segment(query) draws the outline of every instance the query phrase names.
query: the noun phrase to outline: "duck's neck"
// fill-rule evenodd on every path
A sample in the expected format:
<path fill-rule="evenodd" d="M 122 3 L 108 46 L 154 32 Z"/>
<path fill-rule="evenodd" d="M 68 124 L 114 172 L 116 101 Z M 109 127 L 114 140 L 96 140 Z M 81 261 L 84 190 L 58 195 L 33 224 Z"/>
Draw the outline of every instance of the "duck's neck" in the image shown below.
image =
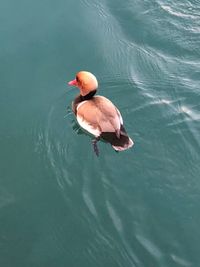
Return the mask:
<path fill-rule="evenodd" d="M 97 90 L 94 90 L 92 91 L 86 95 L 84 96 L 80 95 L 81 102 L 82 101 L 89 100 L 90 99 L 95 95 Z"/>
<path fill-rule="evenodd" d="M 97 90 L 94 90 L 92 91 L 86 95 L 84 96 L 83 96 L 80 94 L 76 97 L 72 104 L 72 108 L 74 113 L 76 114 L 77 110 L 77 108 L 78 104 L 82 102 L 83 101 L 92 99 L 94 95 L 95 95 Z"/>

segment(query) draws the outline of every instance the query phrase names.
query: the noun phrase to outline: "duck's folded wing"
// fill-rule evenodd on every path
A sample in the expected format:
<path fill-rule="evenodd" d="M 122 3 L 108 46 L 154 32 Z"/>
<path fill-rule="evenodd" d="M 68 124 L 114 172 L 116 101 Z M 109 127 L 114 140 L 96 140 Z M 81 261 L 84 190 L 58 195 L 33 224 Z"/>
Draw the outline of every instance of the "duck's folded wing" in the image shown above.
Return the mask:
<path fill-rule="evenodd" d="M 102 132 L 116 132 L 120 130 L 121 123 L 120 120 L 118 112 L 114 105 L 110 102 L 108 106 L 104 100 L 103 103 L 102 103 L 95 101 L 83 101 L 77 108 L 77 120 L 81 127 L 92 134 L 96 136 L 100 136 Z"/>

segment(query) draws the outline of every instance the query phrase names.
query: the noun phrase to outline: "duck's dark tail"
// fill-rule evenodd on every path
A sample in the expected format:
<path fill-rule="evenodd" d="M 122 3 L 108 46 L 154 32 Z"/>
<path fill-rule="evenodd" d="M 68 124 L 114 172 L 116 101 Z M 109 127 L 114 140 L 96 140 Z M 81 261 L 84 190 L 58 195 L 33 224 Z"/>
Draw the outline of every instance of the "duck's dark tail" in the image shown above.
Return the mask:
<path fill-rule="evenodd" d="M 128 135 L 126 132 L 126 131 L 122 124 L 119 132 L 103 132 L 101 135 L 101 136 L 105 141 L 109 142 L 116 151 L 122 151 L 127 149 L 133 146 L 134 142 L 132 140 Z"/>

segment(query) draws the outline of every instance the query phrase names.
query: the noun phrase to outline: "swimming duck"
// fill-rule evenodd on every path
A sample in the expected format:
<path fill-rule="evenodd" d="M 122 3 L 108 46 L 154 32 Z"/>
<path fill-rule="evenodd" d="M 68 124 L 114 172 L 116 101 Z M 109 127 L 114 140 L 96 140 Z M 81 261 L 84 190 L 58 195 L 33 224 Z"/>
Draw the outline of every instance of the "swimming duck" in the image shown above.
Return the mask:
<path fill-rule="evenodd" d="M 121 115 L 119 111 L 111 101 L 105 97 L 99 95 L 95 96 L 98 87 L 98 83 L 96 77 L 92 73 L 85 71 L 81 71 L 76 74 L 76 78 L 68 83 L 71 86 L 75 86 L 79 88 L 80 94 L 76 97 L 72 103 L 72 109 L 77 119 L 78 124 L 86 131 L 94 136 L 93 144 L 94 150 L 97 156 L 99 155 L 99 151 L 97 146 L 97 142 L 101 139 L 111 144 L 115 151 L 120 151 L 125 150 L 133 146 L 134 143 L 128 135 L 123 125 L 123 120 Z"/>

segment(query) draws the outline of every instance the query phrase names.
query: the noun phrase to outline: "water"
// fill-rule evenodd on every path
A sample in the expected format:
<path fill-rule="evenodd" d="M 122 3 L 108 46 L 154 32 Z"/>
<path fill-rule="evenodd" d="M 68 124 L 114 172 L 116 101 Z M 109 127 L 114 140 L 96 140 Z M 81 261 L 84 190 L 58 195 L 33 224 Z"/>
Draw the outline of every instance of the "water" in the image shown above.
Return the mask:
<path fill-rule="evenodd" d="M 155 0 L 149 1 L 90 0 L 28 1 L 1 0 L 0 9 L 0 163 L 0 266 L 5 267 L 65 267 L 123 266 L 130 267 L 200 267 L 199 245 L 200 235 L 199 227 L 200 221 L 199 205 L 200 199 L 200 166 L 199 162 L 200 148 L 200 88 L 200 2 L 196 0 L 190 1 Z M 111 99 L 119 108 L 123 116 L 127 130 L 135 142 L 134 149 L 121 153 L 115 153 L 110 146 L 104 143 L 99 143 L 100 155 L 99 159 L 93 154 L 90 137 L 81 132 L 70 110 L 71 102 L 77 93 L 76 89 L 67 87 L 67 83 L 80 70 L 90 70 L 97 76 L 100 85 L 99 93 Z"/>

